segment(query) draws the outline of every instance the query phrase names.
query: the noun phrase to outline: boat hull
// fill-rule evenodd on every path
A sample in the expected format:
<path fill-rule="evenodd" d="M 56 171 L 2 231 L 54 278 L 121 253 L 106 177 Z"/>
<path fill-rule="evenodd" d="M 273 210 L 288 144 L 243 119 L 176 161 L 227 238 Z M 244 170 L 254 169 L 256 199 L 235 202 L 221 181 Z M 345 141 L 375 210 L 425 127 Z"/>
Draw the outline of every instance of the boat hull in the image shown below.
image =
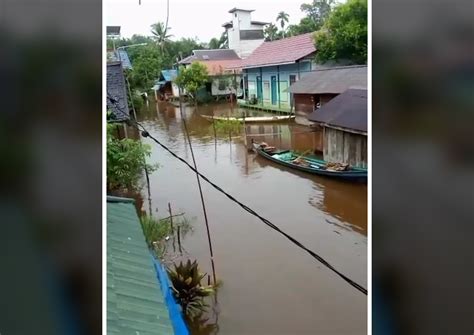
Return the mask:
<path fill-rule="evenodd" d="M 367 171 L 363 169 L 356 169 L 348 171 L 333 171 L 304 166 L 285 161 L 277 158 L 261 149 L 258 144 L 254 144 L 253 146 L 256 153 L 263 157 L 280 165 L 281 165 L 304 172 L 327 177 L 354 182 L 367 183 Z M 310 160 L 314 166 L 323 165 L 327 162 L 316 160 Z M 291 151 L 281 151 L 273 154 L 280 154 L 286 153 Z"/>

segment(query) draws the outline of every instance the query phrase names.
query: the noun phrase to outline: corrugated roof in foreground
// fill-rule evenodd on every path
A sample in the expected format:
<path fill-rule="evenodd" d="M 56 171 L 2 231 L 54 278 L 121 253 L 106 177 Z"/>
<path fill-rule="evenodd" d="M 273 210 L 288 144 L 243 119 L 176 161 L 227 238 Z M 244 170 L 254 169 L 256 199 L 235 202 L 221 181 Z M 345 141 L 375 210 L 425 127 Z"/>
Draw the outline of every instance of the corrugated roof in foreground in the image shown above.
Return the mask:
<path fill-rule="evenodd" d="M 367 117 L 368 113 L 367 108 L 367 90 L 351 88 L 337 96 L 309 115 L 308 120 L 332 127 L 344 128 L 350 130 L 354 130 L 358 132 L 367 132 Z"/>
<path fill-rule="evenodd" d="M 152 257 L 147 247 L 132 198 L 128 199 L 108 197 L 107 202 L 107 334 L 169 335 L 174 334 L 167 307 L 160 289 L 155 270 Z"/>
<path fill-rule="evenodd" d="M 356 65 L 354 66 L 336 67 L 317 70 L 306 74 L 289 88 L 288 91 L 295 94 L 322 94 L 329 93 L 338 94 L 343 92 L 349 88 L 354 86 L 367 88 L 367 65 Z"/>

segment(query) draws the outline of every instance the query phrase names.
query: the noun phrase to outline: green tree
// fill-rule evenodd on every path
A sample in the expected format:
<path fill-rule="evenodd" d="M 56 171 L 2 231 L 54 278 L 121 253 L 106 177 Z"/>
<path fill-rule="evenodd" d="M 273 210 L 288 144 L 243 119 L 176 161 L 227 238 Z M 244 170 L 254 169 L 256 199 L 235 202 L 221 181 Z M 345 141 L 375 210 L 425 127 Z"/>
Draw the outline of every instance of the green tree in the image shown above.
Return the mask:
<path fill-rule="evenodd" d="M 336 1 L 333 0 L 312 0 L 314 1 L 310 4 L 305 3 L 300 6 L 301 11 L 305 12 L 307 14 L 307 18 L 311 20 L 318 28 L 322 26 L 324 22 L 331 12 L 332 8 Z"/>
<path fill-rule="evenodd" d="M 166 26 L 161 22 L 159 22 L 152 25 L 151 26 L 152 30 L 151 31 L 157 44 L 160 48 L 163 53 L 165 51 L 165 47 L 170 41 L 169 39 L 174 35 L 168 34 L 169 29 L 170 31 L 172 27 L 168 27 Z"/>
<path fill-rule="evenodd" d="M 294 36 L 303 34 L 317 31 L 320 27 L 310 18 L 306 17 L 301 19 L 299 24 L 293 25 L 288 26 L 287 33 L 290 36 Z"/>
<path fill-rule="evenodd" d="M 209 49 L 222 49 L 226 48 L 228 43 L 227 38 L 227 33 L 225 32 L 223 32 L 219 38 L 213 38 L 209 41 L 208 46 Z"/>
<path fill-rule="evenodd" d="M 367 0 L 348 0 L 348 2 L 337 6 L 331 13 L 320 31 L 316 32 L 314 36 L 316 46 L 318 50 L 316 57 L 317 62 L 322 63 L 329 61 L 348 61 L 355 64 L 366 64 L 367 60 Z"/>
<path fill-rule="evenodd" d="M 289 14 L 288 14 L 283 11 L 280 11 L 277 16 L 276 21 L 279 21 L 280 23 L 281 28 L 283 33 L 283 39 L 284 37 L 284 28 L 286 23 L 288 23 L 289 19 Z"/>
<path fill-rule="evenodd" d="M 132 69 L 126 72 L 132 90 L 137 89 L 144 91 L 149 91 L 153 85 L 154 81 L 159 78 L 162 69 L 166 68 L 170 64 L 159 48 L 152 44 L 147 46 L 134 48 L 129 48 L 134 52 L 129 55 L 132 63 Z"/>
<path fill-rule="evenodd" d="M 209 81 L 208 72 L 206 66 L 199 62 L 194 62 L 186 68 L 182 67 L 180 68 L 179 73 L 176 79 L 177 85 L 186 90 L 190 96 L 194 101 L 197 106 L 197 91 L 202 87 Z"/>
<path fill-rule="evenodd" d="M 113 136 L 116 126 L 112 124 L 107 124 L 107 186 L 108 190 L 139 190 L 141 187 L 141 176 L 146 167 L 149 174 L 157 169 L 157 165 L 151 165 L 146 163 L 145 158 L 151 155 L 151 147 L 142 143 L 138 140 L 128 139 L 119 139 Z"/>
<path fill-rule="evenodd" d="M 278 29 L 275 24 L 271 23 L 265 27 L 264 31 L 265 39 L 268 41 L 272 41 L 276 39 L 277 37 Z"/>

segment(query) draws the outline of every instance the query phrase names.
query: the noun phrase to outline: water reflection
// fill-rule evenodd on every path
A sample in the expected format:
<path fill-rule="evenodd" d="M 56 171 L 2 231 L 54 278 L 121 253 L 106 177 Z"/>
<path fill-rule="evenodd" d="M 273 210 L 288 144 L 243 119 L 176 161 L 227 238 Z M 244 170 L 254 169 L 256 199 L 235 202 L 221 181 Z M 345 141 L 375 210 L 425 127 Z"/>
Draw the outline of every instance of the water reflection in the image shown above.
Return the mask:
<path fill-rule="evenodd" d="M 326 269 L 222 195 L 204 183 L 203 187 L 212 234 L 217 274 L 224 284 L 218 291 L 219 309 L 189 321 L 193 334 L 361 334 L 366 333 L 366 298 L 335 277 Z M 227 115 L 232 111 L 227 104 L 185 108 L 185 114 L 199 170 L 217 184 L 309 247 L 322 255 L 348 276 L 366 286 L 367 186 L 341 182 L 286 168 L 247 151 L 242 137 L 229 139 L 225 134 L 214 138 L 213 125 L 199 114 Z M 166 213 L 168 201 L 180 211 L 197 218 L 194 224 L 195 231 L 184 243 L 191 258 L 197 258 L 204 271 L 210 274 L 209 253 L 195 176 L 188 168 L 155 145 L 150 160 L 160 164 L 161 168 L 151 176 L 153 206 Z M 190 160 L 189 150 L 183 131 L 179 110 L 172 105 L 158 104 L 156 110 L 150 109 L 141 113 L 141 120 L 154 136 L 183 158 Z M 288 121 L 274 124 L 248 124 L 247 131 L 260 139 L 274 146 L 301 151 L 314 151 L 317 146 L 317 135 L 307 128 Z"/>

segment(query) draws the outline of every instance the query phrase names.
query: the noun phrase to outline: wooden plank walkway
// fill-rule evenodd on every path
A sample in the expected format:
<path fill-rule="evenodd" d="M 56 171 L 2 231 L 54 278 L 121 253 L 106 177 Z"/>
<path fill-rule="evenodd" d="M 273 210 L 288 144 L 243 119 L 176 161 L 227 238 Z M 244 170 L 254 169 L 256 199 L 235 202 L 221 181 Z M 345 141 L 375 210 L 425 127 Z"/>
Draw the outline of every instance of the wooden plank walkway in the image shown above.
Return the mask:
<path fill-rule="evenodd" d="M 267 105 L 255 104 L 250 104 L 242 100 L 238 100 L 238 104 L 240 107 L 244 107 L 246 108 L 260 110 L 268 112 L 275 112 L 288 114 L 292 114 L 291 109 L 287 108 L 279 108 L 276 106 Z"/>

